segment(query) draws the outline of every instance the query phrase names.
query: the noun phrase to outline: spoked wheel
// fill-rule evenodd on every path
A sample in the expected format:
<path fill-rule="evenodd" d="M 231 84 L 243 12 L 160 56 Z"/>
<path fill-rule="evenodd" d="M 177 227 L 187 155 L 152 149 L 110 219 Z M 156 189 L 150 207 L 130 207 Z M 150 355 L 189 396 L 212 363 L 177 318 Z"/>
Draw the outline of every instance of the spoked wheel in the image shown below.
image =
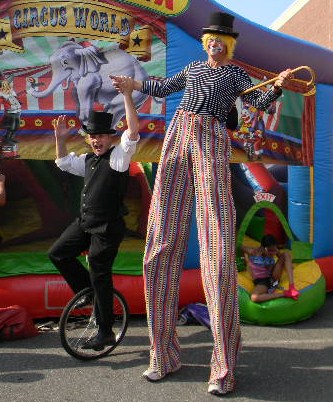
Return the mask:
<path fill-rule="evenodd" d="M 111 346 L 105 346 L 103 350 L 85 349 L 81 348 L 86 342 L 97 334 L 98 330 L 98 326 L 96 322 L 94 302 L 94 293 L 92 289 L 87 288 L 76 294 L 70 301 L 64 309 L 60 319 L 59 326 L 61 341 L 62 345 L 67 352 L 74 357 L 81 360 L 91 360 L 100 358 L 109 354 L 117 347 L 124 337 L 128 326 L 128 309 L 127 304 L 124 298 L 117 290 L 113 290 L 114 317 L 115 321 L 113 327 L 116 338 L 116 344 Z"/>

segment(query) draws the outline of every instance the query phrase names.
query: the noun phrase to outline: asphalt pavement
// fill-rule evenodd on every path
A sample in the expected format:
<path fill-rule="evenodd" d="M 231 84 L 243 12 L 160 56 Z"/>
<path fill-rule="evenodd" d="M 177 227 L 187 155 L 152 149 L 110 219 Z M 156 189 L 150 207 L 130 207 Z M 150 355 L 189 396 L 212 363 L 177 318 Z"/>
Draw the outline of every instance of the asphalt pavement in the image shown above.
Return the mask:
<path fill-rule="evenodd" d="M 158 383 L 150 383 L 141 377 L 143 371 L 147 368 L 149 356 L 147 330 L 145 317 L 132 316 L 124 342 L 108 357 L 92 362 L 82 362 L 71 357 L 62 348 L 56 328 L 40 333 L 38 337 L 0 343 L 0 402 L 80 402 L 84 401 L 99 402 L 132 402 L 141 401 L 168 402 L 202 402 L 223 399 L 236 402 L 264 401 L 317 402 L 331 402 L 333 398 L 333 294 L 328 294 L 326 304 L 311 318 L 305 321 L 278 327 L 266 327 L 242 325 L 243 346 L 236 373 L 237 387 L 235 392 L 221 398 L 207 394 L 207 384 L 212 346 L 211 332 L 204 327 L 195 325 L 178 327 L 182 351 L 182 369 Z"/>

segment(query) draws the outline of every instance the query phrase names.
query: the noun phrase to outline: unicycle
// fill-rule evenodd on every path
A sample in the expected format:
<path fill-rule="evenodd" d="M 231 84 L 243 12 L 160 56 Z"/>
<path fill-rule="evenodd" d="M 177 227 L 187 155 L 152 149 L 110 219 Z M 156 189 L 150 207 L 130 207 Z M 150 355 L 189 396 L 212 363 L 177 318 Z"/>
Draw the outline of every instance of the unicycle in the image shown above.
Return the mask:
<path fill-rule="evenodd" d="M 128 316 L 129 316 L 127 303 L 121 293 L 115 289 L 113 290 L 114 314 L 114 323 L 113 328 L 116 338 L 116 343 L 111 346 L 105 346 L 103 350 L 85 349 L 81 348 L 86 342 L 97 334 L 98 330 L 98 326 L 96 322 L 95 312 L 94 293 L 91 288 L 86 288 L 75 295 L 69 302 L 64 309 L 60 318 L 59 325 L 60 336 L 62 345 L 68 354 L 80 360 L 91 360 L 103 357 L 111 353 L 120 343 L 124 338 L 128 325 Z"/>

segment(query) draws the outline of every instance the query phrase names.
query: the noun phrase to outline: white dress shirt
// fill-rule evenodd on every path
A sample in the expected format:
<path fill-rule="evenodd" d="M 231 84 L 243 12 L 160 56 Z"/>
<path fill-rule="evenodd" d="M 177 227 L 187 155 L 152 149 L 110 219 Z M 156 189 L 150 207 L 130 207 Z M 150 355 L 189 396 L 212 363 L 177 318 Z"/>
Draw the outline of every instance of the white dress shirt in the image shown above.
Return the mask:
<path fill-rule="evenodd" d="M 125 172 L 129 167 L 131 159 L 136 149 L 136 145 L 140 138 L 136 140 L 130 140 L 128 130 L 125 130 L 122 135 L 120 143 L 116 145 L 111 153 L 110 158 L 110 167 L 114 170 L 121 172 Z M 55 160 L 56 165 L 62 170 L 80 176 L 85 177 L 85 160 L 87 153 L 76 155 L 73 151 L 66 156 Z"/>

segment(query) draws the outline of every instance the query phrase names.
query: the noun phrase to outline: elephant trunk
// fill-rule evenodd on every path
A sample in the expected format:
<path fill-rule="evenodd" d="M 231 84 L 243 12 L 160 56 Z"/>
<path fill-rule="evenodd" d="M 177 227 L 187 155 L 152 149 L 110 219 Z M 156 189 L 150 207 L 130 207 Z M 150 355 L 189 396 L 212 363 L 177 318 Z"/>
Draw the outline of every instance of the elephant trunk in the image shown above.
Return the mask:
<path fill-rule="evenodd" d="M 43 98 L 48 96 L 52 94 L 55 90 L 62 82 L 64 80 L 68 79 L 69 73 L 68 76 L 63 77 L 62 76 L 60 80 L 58 76 L 57 79 L 54 75 L 49 85 L 46 89 L 41 91 L 37 91 L 33 89 L 30 91 L 29 92 L 31 95 L 37 98 Z"/>

